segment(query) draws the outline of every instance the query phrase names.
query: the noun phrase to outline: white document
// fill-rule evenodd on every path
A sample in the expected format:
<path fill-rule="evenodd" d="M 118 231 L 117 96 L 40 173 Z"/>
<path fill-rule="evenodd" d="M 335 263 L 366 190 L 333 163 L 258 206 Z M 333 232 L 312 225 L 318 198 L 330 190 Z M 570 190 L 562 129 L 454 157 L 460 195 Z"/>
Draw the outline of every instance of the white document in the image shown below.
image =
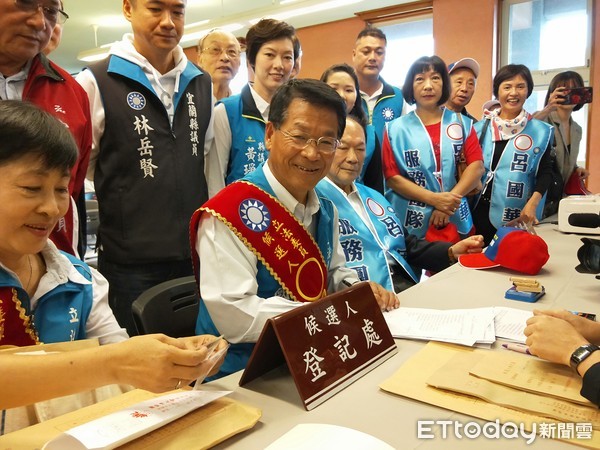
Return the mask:
<path fill-rule="evenodd" d="M 434 340 L 472 346 L 478 343 L 489 344 L 495 342 L 494 319 L 494 308 L 457 309 L 453 310 L 441 310 L 402 307 L 393 311 L 383 313 L 393 337 L 428 340 Z"/>
<path fill-rule="evenodd" d="M 265 450 L 329 450 L 333 449 L 356 450 L 394 450 L 394 447 L 368 434 L 349 428 L 327 424 L 299 424 L 267 447 Z"/>
<path fill-rule="evenodd" d="M 494 323 L 495 321 L 496 337 L 521 343 L 525 343 L 526 339 L 525 335 L 523 333 L 526 326 L 526 321 L 533 316 L 533 312 L 529 311 L 506 307 L 495 307 L 494 309 L 496 313 Z"/>
<path fill-rule="evenodd" d="M 145 401 L 71 429 L 48 442 L 44 445 L 43 450 L 71 450 L 112 449 L 150 432 L 175 420 L 194 410 L 230 393 L 230 391 L 212 391 L 193 390 L 173 393 Z"/>

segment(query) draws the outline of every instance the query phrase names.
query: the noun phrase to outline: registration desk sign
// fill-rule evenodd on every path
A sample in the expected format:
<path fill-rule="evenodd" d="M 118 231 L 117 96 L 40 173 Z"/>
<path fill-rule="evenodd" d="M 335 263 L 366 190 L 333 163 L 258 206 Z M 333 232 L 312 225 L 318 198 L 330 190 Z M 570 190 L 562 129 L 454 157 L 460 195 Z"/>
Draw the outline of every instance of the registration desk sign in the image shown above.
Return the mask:
<path fill-rule="evenodd" d="M 291 311 L 268 320 L 255 347 L 239 384 L 243 385 L 279 365 L 286 363 L 292 375 L 305 408 L 311 410 L 337 393 L 396 353 L 397 348 L 369 284 L 363 282 L 317 301 L 305 304 Z"/>

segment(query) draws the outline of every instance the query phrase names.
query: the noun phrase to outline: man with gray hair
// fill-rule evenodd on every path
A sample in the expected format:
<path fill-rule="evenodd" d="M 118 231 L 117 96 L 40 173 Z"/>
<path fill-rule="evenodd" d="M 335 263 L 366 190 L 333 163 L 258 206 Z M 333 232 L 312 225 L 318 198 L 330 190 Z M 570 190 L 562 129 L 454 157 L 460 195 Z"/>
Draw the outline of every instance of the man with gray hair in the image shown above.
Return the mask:
<path fill-rule="evenodd" d="M 236 37 L 228 31 L 217 29 L 212 30 L 199 41 L 197 62 L 201 69 L 207 72 L 211 75 L 213 87 L 213 95 L 217 101 L 232 95 L 230 84 L 239 71 L 240 65 L 241 46 Z"/>

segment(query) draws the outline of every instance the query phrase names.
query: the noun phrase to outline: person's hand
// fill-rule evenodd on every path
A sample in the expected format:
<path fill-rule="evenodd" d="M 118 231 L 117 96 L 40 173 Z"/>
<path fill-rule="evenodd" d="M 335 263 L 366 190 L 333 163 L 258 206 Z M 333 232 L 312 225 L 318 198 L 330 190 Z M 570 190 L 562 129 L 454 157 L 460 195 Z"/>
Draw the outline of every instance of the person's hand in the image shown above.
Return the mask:
<path fill-rule="evenodd" d="M 375 282 L 370 281 L 369 283 L 374 294 L 377 302 L 380 307 L 382 311 L 390 311 L 394 309 L 397 309 L 400 305 L 399 299 L 397 297 L 393 292 L 387 290 L 382 286 Z"/>
<path fill-rule="evenodd" d="M 536 316 L 546 316 L 553 317 L 564 320 L 574 327 L 574 329 L 586 339 L 592 343 L 600 343 L 600 323 L 591 320 L 581 316 L 572 313 L 566 310 L 540 310 L 534 309 L 532 313 Z"/>
<path fill-rule="evenodd" d="M 437 210 L 445 213 L 451 215 L 459 208 L 461 201 L 462 197 L 456 193 L 448 192 L 437 192 L 433 194 L 432 199 L 431 205 Z"/>
<path fill-rule="evenodd" d="M 575 169 L 575 173 L 576 171 L 578 177 L 582 180 L 584 180 L 588 178 L 590 174 L 590 172 L 586 169 L 582 167 L 576 167 Z"/>
<path fill-rule="evenodd" d="M 129 384 L 139 388 L 155 392 L 163 392 L 187 385 L 207 371 L 203 364 L 208 355 L 204 343 L 210 342 L 206 336 L 198 336 L 182 339 L 176 339 L 160 334 L 154 334 L 134 337 L 122 342 L 101 347 L 99 351 L 107 351 L 107 360 L 108 368 L 112 373 L 111 379 L 116 380 L 121 384 Z"/>
<path fill-rule="evenodd" d="M 527 202 L 527 203 L 521 212 L 520 217 L 522 221 L 530 225 L 538 224 L 538 220 L 536 216 L 536 205 L 534 206 L 531 202 Z"/>
<path fill-rule="evenodd" d="M 453 255 L 457 258 L 462 254 L 477 253 L 481 253 L 484 244 L 484 240 L 482 235 L 474 235 L 469 237 L 468 237 L 451 246 Z"/>
<path fill-rule="evenodd" d="M 549 95 L 547 103 L 542 110 L 538 111 L 533 114 L 533 117 L 539 120 L 545 121 L 552 112 L 556 111 L 558 106 L 561 106 L 564 102 L 564 97 L 568 89 L 564 87 L 558 87 Z"/>
<path fill-rule="evenodd" d="M 215 375 L 224 361 L 226 354 L 224 350 L 216 362 L 213 357 L 223 350 L 228 348 L 229 344 L 225 339 L 221 338 L 214 348 L 212 348 L 210 354 L 207 355 L 206 359 L 202 362 L 203 372 L 208 372 L 206 378 Z M 183 342 L 186 348 L 194 350 L 202 347 L 206 347 L 219 338 L 213 335 L 199 335 L 180 338 L 178 340 Z"/>
<path fill-rule="evenodd" d="M 549 95 L 548 102 L 545 108 L 550 112 L 555 111 L 557 107 L 563 105 L 565 100 L 565 96 L 569 90 L 565 87 L 558 87 Z"/>
<path fill-rule="evenodd" d="M 570 323 L 562 319 L 545 315 L 537 315 L 526 320 L 527 326 L 524 331 L 525 337 L 527 335 L 526 344 L 529 348 L 530 353 L 552 362 L 563 364 L 569 366 L 571 354 L 580 346 L 589 343 Z"/>
<path fill-rule="evenodd" d="M 437 228 L 442 228 L 448 225 L 450 216 L 452 214 L 447 214 L 437 209 L 432 212 L 429 223 Z"/>

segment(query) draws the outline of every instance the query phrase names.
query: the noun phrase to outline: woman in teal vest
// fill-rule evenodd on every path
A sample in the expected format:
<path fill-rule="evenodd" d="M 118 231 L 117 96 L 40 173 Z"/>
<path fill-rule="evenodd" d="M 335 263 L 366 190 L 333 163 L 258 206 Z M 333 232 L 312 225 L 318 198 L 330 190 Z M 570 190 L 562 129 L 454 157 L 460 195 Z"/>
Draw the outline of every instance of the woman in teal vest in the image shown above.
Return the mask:
<path fill-rule="evenodd" d="M 544 207 L 544 196 L 552 178 L 552 163 L 551 152 L 547 150 L 551 146 L 552 126 L 544 122 L 534 119 L 523 107 L 526 100 L 532 93 L 534 86 L 532 77 L 528 68 L 523 65 L 511 64 L 503 67 L 498 71 L 493 81 L 493 93 L 500 103 L 500 109 L 486 113 L 485 120 L 479 122 L 474 126 L 480 138 L 484 157 L 485 175 L 483 179 L 483 190 L 473 210 L 473 217 L 477 233 L 482 234 L 487 245 L 492 240 L 496 230 L 510 221 L 520 217 L 527 222 L 536 221 Z"/>
<path fill-rule="evenodd" d="M 368 119 L 362 105 L 362 101 L 360 95 L 359 82 L 355 70 L 347 64 L 344 63 L 340 64 L 334 64 L 324 71 L 320 80 L 326 83 L 335 89 L 345 101 L 347 113 L 356 117 L 360 120 L 366 123 Z M 366 125 L 366 152 L 364 165 L 357 181 L 382 193 L 384 187 L 382 167 L 380 142 L 377 138 L 373 124 Z"/>
<path fill-rule="evenodd" d="M 473 223 L 465 195 L 477 186 L 484 171 L 480 146 L 472 126 L 472 119 L 442 107 L 449 97 L 450 83 L 446 65 L 440 57 L 420 57 L 409 69 L 403 88 L 403 95 L 408 104 L 416 104 L 416 110 L 387 124 L 382 145 L 384 174 L 387 185 L 386 196 L 396 211 L 403 225 L 409 233 L 423 238 L 430 226 L 440 229 L 453 222 L 460 235 L 468 235 L 472 230 Z M 457 181 L 457 164 L 462 152 L 465 157 L 468 166 Z"/>

